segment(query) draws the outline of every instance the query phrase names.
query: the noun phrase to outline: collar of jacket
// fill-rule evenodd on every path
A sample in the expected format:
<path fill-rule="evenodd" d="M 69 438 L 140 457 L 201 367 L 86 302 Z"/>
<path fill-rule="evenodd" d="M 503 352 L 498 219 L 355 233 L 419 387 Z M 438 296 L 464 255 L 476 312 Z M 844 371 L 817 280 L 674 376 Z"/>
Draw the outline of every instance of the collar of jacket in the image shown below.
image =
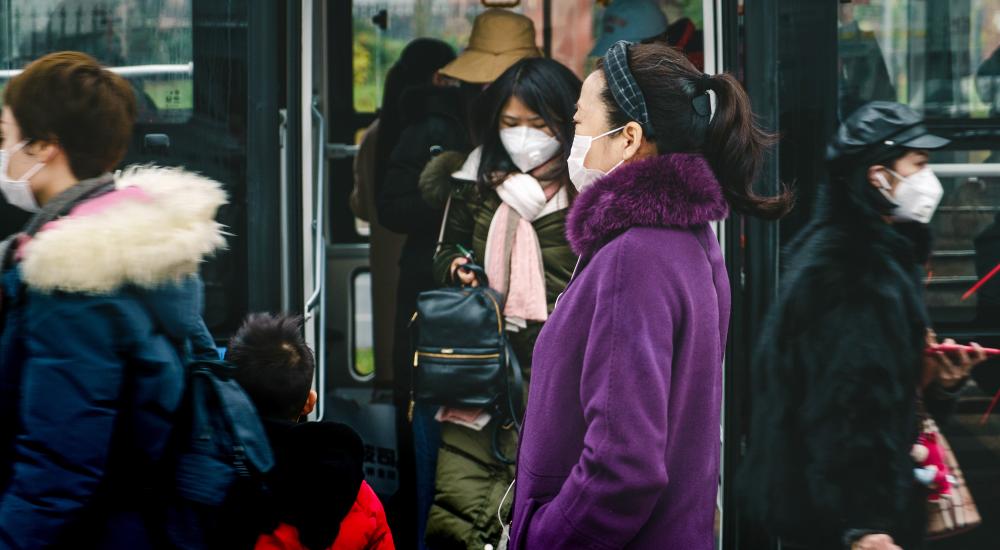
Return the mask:
<path fill-rule="evenodd" d="M 113 293 L 125 285 L 153 288 L 180 281 L 198 272 L 199 263 L 226 244 L 221 225 L 215 221 L 216 212 L 226 201 L 226 194 L 218 182 L 181 169 L 142 166 L 129 168 L 116 178 L 114 191 L 78 204 L 66 215 L 43 226 L 37 234 L 18 248 L 21 272 L 28 287 L 41 292 L 61 291 L 94 294 Z"/>
<path fill-rule="evenodd" d="M 589 256 L 616 236 L 633 227 L 689 228 L 726 218 L 729 210 L 720 185 L 707 161 L 699 154 L 673 153 L 624 164 L 586 190 L 575 200 L 567 221 L 567 235 L 574 252 L 581 256 Z"/>

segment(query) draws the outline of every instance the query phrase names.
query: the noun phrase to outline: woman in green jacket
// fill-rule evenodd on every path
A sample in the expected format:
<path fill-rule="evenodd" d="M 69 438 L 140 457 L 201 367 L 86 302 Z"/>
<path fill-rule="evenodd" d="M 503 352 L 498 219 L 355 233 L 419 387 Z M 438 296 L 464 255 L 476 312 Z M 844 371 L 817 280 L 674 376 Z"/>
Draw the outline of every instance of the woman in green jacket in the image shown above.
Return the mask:
<path fill-rule="evenodd" d="M 576 192 L 569 180 L 567 162 L 574 134 L 573 116 L 581 82 L 570 70 L 552 59 L 525 59 L 510 68 L 484 92 L 477 109 L 480 146 L 466 157 L 457 153 L 444 153 L 430 162 L 421 177 L 421 191 L 428 202 L 442 204 L 450 199 L 439 248 L 434 258 L 433 275 L 440 284 L 478 284 L 470 273 L 461 268 L 471 260 L 485 267 L 491 286 L 505 296 L 504 312 L 508 336 L 527 381 L 530 377 L 531 356 L 536 337 L 573 272 L 577 259 L 567 243 L 565 232 L 566 215 Z M 438 460 L 435 501 L 428 522 L 426 538 L 429 548 L 440 550 L 451 548 L 481 549 L 499 540 L 498 508 L 512 480 L 514 468 L 495 459 L 490 445 L 494 429 L 501 430 L 501 450 L 510 458 L 516 454 L 516 433 L 491 422 L 478 430 L 468 425 L 484 419 L 478 411 L 440 410 L 443 443 Z M 511 502 L 504 501 L 504 516 Z"/>

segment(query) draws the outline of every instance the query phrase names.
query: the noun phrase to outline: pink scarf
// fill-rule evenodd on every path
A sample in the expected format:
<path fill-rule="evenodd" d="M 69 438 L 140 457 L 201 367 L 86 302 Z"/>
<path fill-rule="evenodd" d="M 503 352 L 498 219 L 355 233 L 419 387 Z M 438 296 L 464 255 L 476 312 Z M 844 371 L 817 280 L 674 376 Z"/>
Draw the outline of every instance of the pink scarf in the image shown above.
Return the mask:
<path fill-rule="evenodd" d="M 485 252 L 485 269 L 493 288 L 505 296 L 504 314 L 510 331 L 525 328 L 528 321 L 543 322 L 547 320 L 548 312 L 544 268 L 540 244 L 532 223 L 541 217 L 568 207 L 568 197 L 564 189 L 549 198 L 539 182 L 529 175 L 517 174 L 509 178 L 496 189 L 503 202 L 494 215 L 488 234 Z"/>

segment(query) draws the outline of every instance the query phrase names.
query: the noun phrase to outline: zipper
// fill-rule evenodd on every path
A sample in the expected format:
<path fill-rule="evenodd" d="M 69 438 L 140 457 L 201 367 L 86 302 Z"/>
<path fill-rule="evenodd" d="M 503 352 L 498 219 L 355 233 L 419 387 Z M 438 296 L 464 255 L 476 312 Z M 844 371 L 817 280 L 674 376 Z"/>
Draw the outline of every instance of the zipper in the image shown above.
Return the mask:
<path fill-rule="evenodd" d="M 415 352 L 414 357 L 414 367 L 419 367 L 419 357 L 425 357 L 447 359 L 497 359 L 500 357 L 500 353 L 486 354 L 462 354 L 448 353 L 443 349 L 441 353 L 425 352 Z"/>
<path fill-rule="evenodd" d="M 491 301 L 494 305 L 496 313 L 498 324 L 498 333 L 503 335 L 504 331 L 504 326 L 503 328 L 504 319 L 498 302 L 491 293 L 487 292 L 485 294 Z"/>

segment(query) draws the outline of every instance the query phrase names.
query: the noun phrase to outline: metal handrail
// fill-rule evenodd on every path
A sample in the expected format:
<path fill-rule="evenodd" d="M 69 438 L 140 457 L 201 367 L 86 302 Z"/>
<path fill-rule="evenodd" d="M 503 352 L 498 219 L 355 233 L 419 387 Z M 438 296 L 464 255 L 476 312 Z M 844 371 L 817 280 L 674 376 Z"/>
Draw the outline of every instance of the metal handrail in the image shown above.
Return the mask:
<path fill-rule="evenodd" d="M 945 285 L 968 284 L 973 284 L 977 282 L 978 278 L 974 276 L 967 276 L 959 275 L 957 276 L 933 276 L 928 282 L 932 285 Z"/>
<path fill-rule="evenodd" d="M 943 163 L 929 165 L 936 175 L 940 177 L 1000 177 L 1000 163 Z"/>
<path fill-rule="evenodd" d="M 322 266 L 325 262 L 325 239 L 324 229 L 325 199 L 325 162 L 326 158 L 324 154 L 326 122 L 325 117 L 319 109 L 318 98 L 313 101 L 312 110 L 313 117 L 317 122 L 319 135 L 317 149 L 316 186 L 313 227 L 314 241 L 314 290 L 306 303 L 305 310 L 307 317 L 318 304 L 324 286 L 324 282 L 321 277 L 322 271 Z"/>
<path fill-rule="evenodd" d="M 975 250 L 941 250 L 932 252 L 932 256 L 936 258 L 966 258 L 975 256 Z"/>
<path fill-rule="evenodd" d="M 189 76 L 193 75 L 194 69 L 193 61 L 185 64 L 158 64 L 112 67 L 106 67 L 110 71 L 125 77 L 135 77 L 169 75 L 180 75 Z M 0 71 L 0 79 L 9 79 L 14 77 L 21 73 L 24 69 L 5 69 Z"/>
<path fill-rule="evenodd" d="M 318 332 L 316 340 L 316 376 L 318 400 L 315 420 L 322 420 L 325 413 L 326 343 L 327 319 L 326 282 L 326 262 L 325 217 L 326 212 L 325 195 L 326 182 L 325 177 L 326 156 L 324 152 L 326 140 L 326 119 L 319 107 L 319 99 L 315 97 L 312 107 L 313 118 L 317 121 L 318 135 L 316 142 L 316 188 L 313 226 L 314 242 L 314 292 L 307 301 L 305 309 L 306 317 L 309 318 L 314 310 L 318 310 Z"/>

